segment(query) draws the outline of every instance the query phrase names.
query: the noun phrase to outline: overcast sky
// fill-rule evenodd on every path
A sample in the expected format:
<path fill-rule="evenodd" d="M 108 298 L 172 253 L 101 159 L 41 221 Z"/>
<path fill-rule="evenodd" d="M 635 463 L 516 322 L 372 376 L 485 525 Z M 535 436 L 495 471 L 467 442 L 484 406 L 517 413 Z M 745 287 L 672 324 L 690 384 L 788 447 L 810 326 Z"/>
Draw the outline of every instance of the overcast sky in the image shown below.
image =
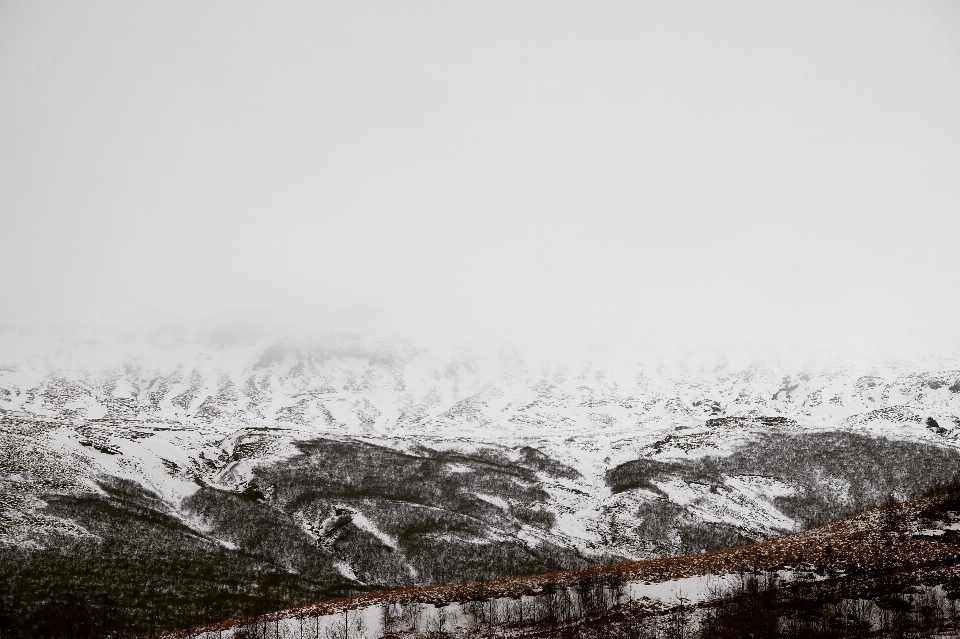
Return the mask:
<path fill-rule="evenodd" d="M 960 296 L 960 2 L 907 2 L 357 3 L 70 2 L 0 2 L 0 322 L 143 325 L 165 322 L 261 320 L 343 329 L 496 341 L 546 335 L 653 340 L 668 335 L 732 341 L 924 340 L 957 343 Z"/>

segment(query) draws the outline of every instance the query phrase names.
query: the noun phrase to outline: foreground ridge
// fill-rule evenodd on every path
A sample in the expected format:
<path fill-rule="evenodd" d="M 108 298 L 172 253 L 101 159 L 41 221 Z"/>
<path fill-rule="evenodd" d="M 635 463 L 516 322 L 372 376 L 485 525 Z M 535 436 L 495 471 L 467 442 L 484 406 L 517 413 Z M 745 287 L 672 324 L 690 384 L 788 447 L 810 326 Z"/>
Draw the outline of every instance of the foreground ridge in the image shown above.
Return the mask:
<path fill-rule="evenodd" d="M 363 594 L 279 610 L 256 617 L 238 619 L 162 634 L 163 639 L 180 639 L 205 635 L 231 633 L 237 637 L 304 636 L 304 625 L 316 637 L 444 636 L 474 633 L 549 636 L 551 628 L 569 631 L 614 622 L 617 615 L 661 616 L 690 608 L 715 605 L 733 592 L 723 587 L 733 577 L 742 590 L 750 575 L 774 575 L 791 582 L 842 585 L 846 592 L 888 597 L 899 593 L 916 594 L 918 585 L 943 591 L 952 603 L 960 594 L 960 492 L 930 496 L 908 502 L 887 504 L 793 535 L 766 542 L 686 556 L 610 564 L 525 577 L 416 587 Z"/>

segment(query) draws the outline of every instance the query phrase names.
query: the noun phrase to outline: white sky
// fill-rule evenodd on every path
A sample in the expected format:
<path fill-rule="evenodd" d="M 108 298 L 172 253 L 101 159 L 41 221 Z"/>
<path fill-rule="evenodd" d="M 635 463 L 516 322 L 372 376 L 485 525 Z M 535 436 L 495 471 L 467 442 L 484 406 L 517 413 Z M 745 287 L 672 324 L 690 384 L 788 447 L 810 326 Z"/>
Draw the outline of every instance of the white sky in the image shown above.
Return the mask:
<path fill-rule="evenodd" d="M 160 322 L 257 320 L 483 341 L 535 339 L 544 335 L 649 341 L 669 336 L 732 343 L 902 342 L 957 343 L 960 292 L 960 2 L 931 2 L 333 3 L 71 2 L 0 2 L 0 322 L 147 325 Z"/>

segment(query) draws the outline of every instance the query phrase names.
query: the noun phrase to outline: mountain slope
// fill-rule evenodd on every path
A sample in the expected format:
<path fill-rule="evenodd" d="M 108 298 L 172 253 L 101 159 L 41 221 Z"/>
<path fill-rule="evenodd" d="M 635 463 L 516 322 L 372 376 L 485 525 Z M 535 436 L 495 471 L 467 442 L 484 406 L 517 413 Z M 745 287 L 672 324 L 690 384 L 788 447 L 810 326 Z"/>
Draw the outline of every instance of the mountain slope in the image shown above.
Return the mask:
<path fill-rule="evenodd" d="M 476 636 L 557 637 L 563 636 L 670 637 L 680 624 L 688 636 L 748 636 L 766 623 L 762 636 L 902 636 L 905 629 L 913 636 L 931 637 L 960 628 L 960 609 L 950 603 L 960 597 L 960 494 L 952 493 L 874 509 L 778 540 L 697 555 L 600 566 L 531 577 L 414 588 L 365 595 L 274 612 L 264 616 L 173 633 L 167 637 L 223 635 L 255 637 L 272 633 L 368 637 Z M 746 619 L 741 613 L 752 604 L 756 618 Z M 936 612 L 923 607 L 940 606 Z"/>
<path fill-rule="evenodd" d="M 175 510 L 203 484 L 234 491 L 245 491 L 254 466 L 297 456 L 297 442 L 320 438 L 356 440 L 417 455 L 420 446 L 436 451 L 486 452 L 518 464 L 519 455 L 539 454 L 544 463 L 569 470 L 543 477 L 544 502 L 577 549 L 639 557 L 683 550 L 675 537 L 625 546 L 609 515 L 616 510 L 619 524 L 631 509 L 655 508 L 645 487 L 696 519 L 725 525 L 746 539 L 759 540 L 811 522 L 804 513 L 782 511 L 775 502 L 821 484 L 839 495 L 831 515 L 861 508 L 890 489 L 908 497 L 911 488 L 891 479 L 867 490 L 870 496 L 846 495 L 852 478 L 820 468 L 807 468 L 808 479 L 786 478 L 761 488 L 751 476 L 771 474 L 760 459 L 710 476 L 708 494 L 691 484 L 693 477 L 667 473 L 662 486 L 627 485 L 622 478 L 646 459 L 662 470 L 757 447 L 804 446 L 804 436 L 829 431 L 903 443 L 920 451 L 955 450 L 960 429 L 960 372 L 919 367 L 945 362 L 849 367 L 792 367 L 752 362 L 691 366 L 680 361 L 644 359 L 627 353 L 591 352 L 562 361 L 525 357 L 514 351 L 431 351 L 408 344 L 341 338 L 300 346 L 262 336 L 211 334 L 192 338 L 164 335 L 120 345 L 67 342 L 61 351 L 45 357 L 18 358 L 0 369 L 0 406 L 7 457 L 4 490 L 28 501 L 37 493 L 16 477 L 36 463 L 32 478 L 55 477 L 94 489 L 91 478 L 102 474 L 128 478 L 159 494 Z M 32 535 L 30 527 L 18 533 L 8 524 L 3 535 L 11 541 Z M 717 502 L 697 514 L 686 503 L 691 499 Z M 134 354 L 105 356 L 93 366 L 89 350 Z M 7 520 L 38 514 L 5 508 Z M 736 493 L 738 505 L 723 499 L 723 492 Z M 643 525 L 641 516 L 627 525 Z"/>
<path fill-rule="evenodd" d="M 850 366 L 722 361 L 698 363 L 626 352 L 591 351 L 557 360 L 511 351 L 428 349 L 404 343 L 340 337 L 294 343 L 259 335 L 213 333 L 189 337 L 163 334 L 116 343 L 67 340 L 43 356 L 0 348 L 0 440 L 0 558 L 12 567 L 9 588 L 64 597 L 81 590 L 98 599 L 127 601 L 132 622 L 167 628 L 346 594 L 443 582 L 507 577 L 628 560 L 679 555 L 767 540 L 882 502 L 887 496 L 912 497 L 960 473 L 960 376 L 949 360 Z M 44 617 L 36 602 L 23 601 L 26 616 Z M 55 576 L 66 564 L 78 573 L 59 584 Z M 157 593 L 153 598 L 114 591 L 113 581 L 132 591 Z M 137 571 L 138 562 L 152 566 L 149 576 Z"/>

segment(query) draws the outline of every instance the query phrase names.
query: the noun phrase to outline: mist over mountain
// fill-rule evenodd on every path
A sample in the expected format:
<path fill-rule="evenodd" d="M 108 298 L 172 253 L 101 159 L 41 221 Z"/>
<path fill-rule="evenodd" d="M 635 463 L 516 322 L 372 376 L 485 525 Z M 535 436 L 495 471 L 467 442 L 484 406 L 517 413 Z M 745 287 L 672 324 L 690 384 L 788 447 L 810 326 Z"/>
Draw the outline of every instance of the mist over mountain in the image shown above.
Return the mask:
<path fill-rule="evenodd" d="M 667 339 L 708 347 L 831 348 L 857 342 L 873 351 L 920 342 L 923 353 L 958 344 L 955 323 L 960 297 L 955 281 L 960 134 L 954 114 L 960 110 L 960 10 L 951 2 L 809 4 L 788 2 L 729 8 L 719 2 L 519 3 L 405 7 L 392 3 L 300 3 L 0 2 L 0 322 L 33 325 L 93 324 L 129 331 L 164 323 L 291 322 L 319 331 L 371 332 L 485 345 L 566 340 L 655 343 Z"/>
<path fill-rule="evenodd" d="M 394 636 L 495 633 L 644 637 L 633 615 L 668 614 L 650 600 L 623 610 L 621 596 L 667 589 L 657 567 L 698 565 L 725 581 L 737 570 L 780 571 L 819 583 L 838 570 L 857 585 L 895 572 L 899 590 L 867 597 L 899 610 L 899 627 L 955 600 L 954 577 L 920 583 L 955 562 L 953 490 L 960 470 L 960 287 L 955 283 L 960 194 L 960 4 L 953 2 L 513 2 L 505 3 L 0 1 L 0 639 L 133 639 L 177 630 L 219 639 L 270 639 L 305 639 L 302 610 L 332 610 L 345 623 L 322 630 L 318 612 L 311 639 L 360 637 L 363 620 L 330 599 L 389 602 L 374 627 Z M 864 618 L 856 590 L 832 583 L 811 588 L 833 602 L 820 610 L 848 635 Z M 792 613 L 798 600 L 749 580 L 734 601 Z M 464 600 L 455 634 L 437 593 L 491 592 L 494 581 L 518 599 Z M 636 560 L 659 577 L 629 586 L 581 579 Z M 800 551 L 819 563 L 791 555 L 768 563 L 755 549 Z M 947 501 L 900 508 L 897 502 L 934 493 Z M 543 611 L 546 627 L 530 627 L 530 610 Z"/>

